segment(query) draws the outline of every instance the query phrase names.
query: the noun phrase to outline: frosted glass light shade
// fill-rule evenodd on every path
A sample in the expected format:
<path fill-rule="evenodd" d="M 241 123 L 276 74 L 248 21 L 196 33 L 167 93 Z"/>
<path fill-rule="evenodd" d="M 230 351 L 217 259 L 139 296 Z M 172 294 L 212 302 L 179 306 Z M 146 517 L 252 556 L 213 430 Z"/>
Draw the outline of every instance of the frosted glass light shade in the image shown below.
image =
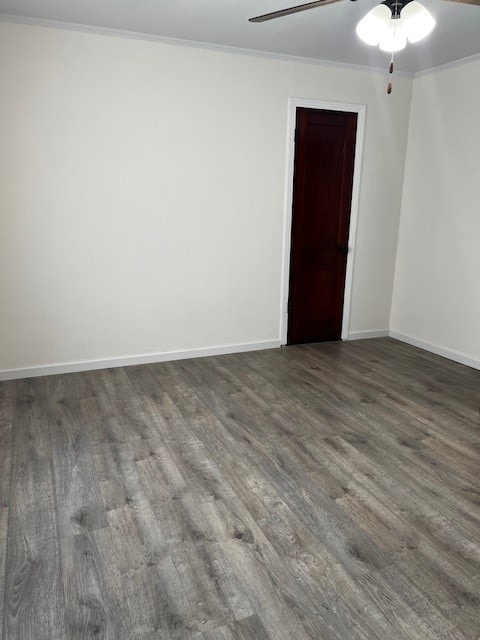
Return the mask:
<path fill-rule="evenodd" d="M 400 51 L 406 47 L 407 41 L 402 18 L 399 18 L 394 20 L 390 20 L 390 23 L 386 31 L 383 35 L 380 41 L 379 46 L 381 50 L 390 53 Z"/>
<path fill-rule="evenodd" d="M 401 10 L 401 17 L 405 31 L 406 36 L 410 43 L 416 43 L 428 35 L 432 31 L 436 24 L 435 20 L 428 10 L 421 4 L 415 0 L 411 1 Z"/>
<path fill-rule="evenodd" d="M 380 4 L 373 9 L 357 24 L 356 31 L 359 38 L 367 44 L 375 46 L 379 44 L 384 34 L 387 30 L 391 21 L 391 11 L 385 4 Z"/>

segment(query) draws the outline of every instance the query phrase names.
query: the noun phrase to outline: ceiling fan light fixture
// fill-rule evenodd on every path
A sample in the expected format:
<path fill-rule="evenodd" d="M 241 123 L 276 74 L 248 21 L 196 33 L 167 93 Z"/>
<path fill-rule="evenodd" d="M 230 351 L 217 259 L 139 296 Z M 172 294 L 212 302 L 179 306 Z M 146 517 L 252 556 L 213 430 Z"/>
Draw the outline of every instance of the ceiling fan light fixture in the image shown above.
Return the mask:
<path fill-rule="evenodd" d="M 385 4 L 380 4 L 367 13 L 361 21 L 357 24 L 356 31 L 359 38 L 364 42 L 373 46 L 377 46 L 380 42 L 387 31 L 391 20 L 391 11 Z"/>
<path fill-rule="evenodd" d="M 410 43 L 416 43 L 431 33 L 436 24 L 435 20 L 429 11 L 420 3 L 415 0 L 413 0 L 404 7 L 401 12 L 401 16 L 406 35 Z"/>
<path fill-rule="evenodd" d="M 386 31 L 380 40 L 379 47 L 383 52 L 394 53 L 403 50 L 406 46 L 407 40 L 402 18 L 398 18 L 391 21 Z"/>

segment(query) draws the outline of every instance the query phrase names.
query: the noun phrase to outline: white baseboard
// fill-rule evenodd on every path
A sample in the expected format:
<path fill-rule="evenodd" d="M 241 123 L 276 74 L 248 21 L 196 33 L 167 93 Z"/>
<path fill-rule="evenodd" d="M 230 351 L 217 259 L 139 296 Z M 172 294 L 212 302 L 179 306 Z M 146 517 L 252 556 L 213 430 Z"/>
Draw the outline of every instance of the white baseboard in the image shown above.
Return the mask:
<path fill-rule="evenodd" d="M 472 358 L 472 357 L 460 352 L 434 344 L 407 334 L 391 330 L 390 330 L 388 335 L 392 338 L 420 348 L 427 351 L 465 365 L 476 369 L 480 370 L 480 358 Z"/>
<path fill-rule="evenodd" d="M 277 348 L 282 345 L 282 341 L 278 340 L 262 341 L 218 346 L 166 352 L 142 354 L 75 362 L 57 363 L 20 368 L 0 370 L 0 381 L 86 371 L 135 365 L 211 356 Z"/>
<path fill-rule="evenodd" d="M 86 371 L 142 364 L 146 364 L 209 356 L 229 354 L 277 348 L 284 343 L 279 339 L 274 340 L 253 342 L 166 352 L 142 354 L 75 362 L 57 363 L 20 368 L 0 370 L 0 381 Z M 480 359 L 472 357 L 457 351 L 439 346 L 412 336 L 391 330 L 369 330 L 371 331 L 351 332 L 348 336 L 348 340 L 354 340 L 384 337 L 390 337 L 467 366 L 480 370 Z"/>
<path fill-rule="evenodd" d="M 386 328 L 385 330 L 371 330 L 356 332 L 350 332 L 348 335 L 347 340 L 350 341 L 352 340 L 367 339 L 385 337 L 389 336 L 389 332 Z"/>

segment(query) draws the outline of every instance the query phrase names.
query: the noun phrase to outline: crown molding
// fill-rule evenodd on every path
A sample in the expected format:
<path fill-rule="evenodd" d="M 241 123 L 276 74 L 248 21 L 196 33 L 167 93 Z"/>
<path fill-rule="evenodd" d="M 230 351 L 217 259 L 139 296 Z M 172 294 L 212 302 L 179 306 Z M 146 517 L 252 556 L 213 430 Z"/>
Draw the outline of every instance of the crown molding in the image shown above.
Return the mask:
<path fill-rule="evenodd" d="M 424 70 L 419 71 L 414 74 L 414 78 L 418 78 L 430 75 L 441 71 L 450 69 L 465 65 L 471 63 L 475 62 L 480 61 L 480 53 L 477 53 L 470 56 L 466 57 L 441 65 Z"/>
<path fill-rule="evenodd" d="M 9 23 L 79 32 L 153 42 L 169 45 L 201 49 L 231 54 L 256 57 L 294 63 L 305 64 L 343 69 L 365 73 L 371 73 L 385 75 L 385 68 L 374 67 L 334 61 L 303 57 L 292 55 L 211 43 L 181 39 L 158 35 L 104 27 L 22 16 L 0 13 L 0 23 Z M 397 77 L 413 78 L 415 73 L 399 70 L 395 71 Z"/>
<path fill-rule="evenodd" d="M 165 36 L 104 27 L 22 16 L 0 13 L 0 23 L 9 23 L 79 32 L 160 43 L 161 44 L 214 51 L 228 54 L 249 56 L 301 64 L 305 64 L 350 70 L 359 72 L 385 75 L 385 68 L 360 65 L 349 63 L 312 58 L 298 56 L 212 43 L 181 39 Z M 480 52 L 469 56 L 427 69 L 414 72 L 395 70 L 396 76 L 415 79 L 475 62 L 480 61 Z"/>

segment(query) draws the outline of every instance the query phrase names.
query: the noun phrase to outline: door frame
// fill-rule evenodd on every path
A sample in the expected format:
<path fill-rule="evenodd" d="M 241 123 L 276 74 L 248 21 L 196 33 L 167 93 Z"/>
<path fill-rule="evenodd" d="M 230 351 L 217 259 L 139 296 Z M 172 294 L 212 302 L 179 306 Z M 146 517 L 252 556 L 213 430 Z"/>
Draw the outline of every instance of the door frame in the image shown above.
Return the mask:
<path fill-rule="evenodd" d="M 304 108 L 357 113 L 357 123 L 353 181 L 348 245 L 349 249 L 347 257 L 341 339 L 346 340 L 349 334 L 356 238 L 358 222 L 360 187 L 365 134 L 366 112 L 366 105 L 335 102 L 290 97 L 288 104 L 286 171 L 284 209 L 283 248 L 282 253 L 283 259 L 281 279 L 280 314 L 280 339 L 283 345 L 287 344 L 288 320 L 288 307 L 290 276 L 291 239 L 293 216 L 293 190 L 295 151 L 296 108 Z"/>

